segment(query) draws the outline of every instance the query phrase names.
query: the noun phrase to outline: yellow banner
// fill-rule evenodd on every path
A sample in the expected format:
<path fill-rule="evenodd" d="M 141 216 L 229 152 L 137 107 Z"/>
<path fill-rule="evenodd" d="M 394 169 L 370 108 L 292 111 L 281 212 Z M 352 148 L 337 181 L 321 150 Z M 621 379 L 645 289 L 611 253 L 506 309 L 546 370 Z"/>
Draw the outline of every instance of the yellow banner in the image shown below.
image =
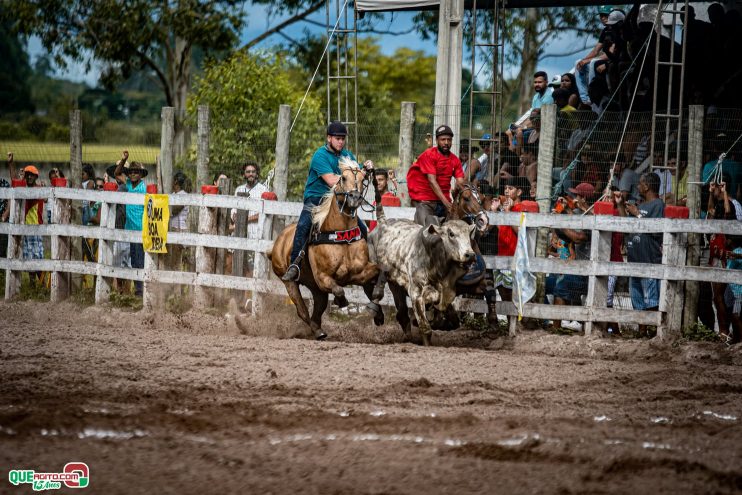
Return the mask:
<path fill-rule="evenodd" d="M 145 252 L 156 253 L 167 253 L 166 246 L 170 212 L 169 211 L 169 196 L 165 194 L 145 194 L 143 221 L 142 222 L 142 233 L 143 247 Z"/>

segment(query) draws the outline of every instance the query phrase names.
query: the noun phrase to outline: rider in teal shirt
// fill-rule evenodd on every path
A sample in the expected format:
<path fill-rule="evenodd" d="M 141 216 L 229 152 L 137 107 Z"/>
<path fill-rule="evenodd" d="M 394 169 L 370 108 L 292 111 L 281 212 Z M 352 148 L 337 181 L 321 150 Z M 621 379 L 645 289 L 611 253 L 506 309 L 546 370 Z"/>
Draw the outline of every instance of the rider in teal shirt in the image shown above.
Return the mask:
<path fill-rule="evenodd" d="M 345 148 L 347 129 L 341 122 L 332 121 L 327 129 L 327 143 L 315 152 L 312 158 L 303 196 L 304 205 L 298 221 L 294 237 L 289 268 L 281 279 L 285 281 L 298 281 L 300 274 L 300 268 L 306 244 L 311 230 L 312 220 L 311 210 L 321 202 L 322 198 L 337 182 L 341 173 L 338 163 L 341 157 L 347 157 L 355 161 L 355 156 Z M 365 223 L 359 220 L 358 225 L 365 239 L 367 232 Z M 364 165 L 368 168 L 373 168 L 373 162 L 367 161 Z"/>

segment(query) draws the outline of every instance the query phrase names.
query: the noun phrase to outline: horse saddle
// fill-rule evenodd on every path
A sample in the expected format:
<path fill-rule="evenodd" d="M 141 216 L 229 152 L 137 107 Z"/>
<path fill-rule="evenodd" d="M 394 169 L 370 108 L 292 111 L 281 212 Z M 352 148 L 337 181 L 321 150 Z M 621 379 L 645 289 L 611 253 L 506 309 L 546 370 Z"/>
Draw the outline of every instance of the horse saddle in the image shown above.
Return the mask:
<path fill-rule="evenodd" d="M 486 264 L 482 255 L 476 254 L 475 262 L 471 264 L 468 271 L 457 281 L 457 285 L 462 285 L 467 286 L 478 285 L 484 277 L 486 273 Z"/>
<path fill-rule="evenodd" d="M 310 244 L 343 244 L 341 243 L 349 244 L 361 240 L 363 237 L 360 227 L 356 227 L 351 229 L 342 231 L 319 232 L 313 230 L 310 239 Z"/>

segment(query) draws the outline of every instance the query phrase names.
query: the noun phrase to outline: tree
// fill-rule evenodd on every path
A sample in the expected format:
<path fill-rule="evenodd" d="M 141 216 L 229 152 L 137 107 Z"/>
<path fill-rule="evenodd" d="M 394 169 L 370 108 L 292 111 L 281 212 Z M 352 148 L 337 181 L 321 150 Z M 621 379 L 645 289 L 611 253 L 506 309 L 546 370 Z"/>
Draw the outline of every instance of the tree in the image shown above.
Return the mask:
<path fill-rule="evenodd" d="M 539 62 L 548 57 L 568 55 L 584 50 L 584 45 L 567 53 L 549 53 L 549 46 L 560 37 L 566 34 L 575 37 L 575 41 L 596 35 L 598 24 L 593 22 L 595 18 L 593 9 L 586 7 L 556 7 L 550 8 L 506 9 L 504 14 L 502 38 L 505 43 L 505 64 L 520 67 L 517 79 L 517 89 L 520 99 L 520 109 L 521 113 L 530 107 L 530 98 L 532 94 L 531 82 Z M 424 39 L 436 39 L 438 24 L 438 11 L 425 11 L 415 16 L 414 22 Z M 493 12 L 489 9 L 477 10 L 477 42 L 481 43 L 491 39 L 493 26 Z M 464 30 L 465 42 L 471 51 L 473 44 L 473 17 L 471 11 L 467 11 Z M 486 59 L 492 72 L 493 59 L 491 56 Z M 480 50 L 477 54 L 478 60 L 482 60 Z"/>
<path fill-rule="evenodd" d="M 258 56 L 243 52 L 237 52 L 220 63 L 210 62 L 201 78 L 197 78 L 193 94 L 188 100 L 188 113 L 194 122 L 198 105 L 208 105 L 210 109 L 210 166 L 212 172 L 219 171 L 227 173 L 232 178 L 241 177 L 242 165 L 248 160 L 258 161 L 262 168 L 262 178 L 266 177 L 270 165 L 275 164 L 276 127 L 279 105 L 290 104 L 294 115 L 298 111 L 305 89 L 292 83 L 289 74 L 292 69 L 284 58 L 271 55 Z M 311 155 L 324 141 L 323 122 L 319 100 L 311 95 L 305 101 L 291 133 L 291 155 L 289 175 L 289 198 L 299 199 L 305 180 Z"/>
<path fill-rule="evenodd" d="M 30 112 L 34 110 L 32 102 L 29 82 L 32 72 L 25 49 L 25 44 L 21 42 L 17 34 L 12 33 L 9 29 L 9 22 L 4 21 L 0 23 L 0 100 L 2 104 L 0 114 Z"/>
<path fill-rule="evenodd" d="M 178 124 L 176 128 L 176 155 L 182 155 L 188 144 L 188 134 L 181 124 L 185 118 L 186 99 L 191 81 L 191 57 L 194 46 L 198 46 L 209 52 L 227 50 L 235 45 L 244 20 L 242 6 L 245 0 L 179 0 L 175 1 L 155 0 L 130 0 L 123 2 L 116 0 L 4 0 L 5 5 L 0 12 L 3 20 L 12 22 L 16 33 L 39 36 L 44 47 L 53 54 L 57 63 L 64 67 L 67 59 L 86 61 L 89 67 L 93 59 L 105 63 L 101 79 L 108 88 L 127 78 L 136 71 L 146 69 L 158 83 L 164 93 L 167 105 L 175 107 Z"/>

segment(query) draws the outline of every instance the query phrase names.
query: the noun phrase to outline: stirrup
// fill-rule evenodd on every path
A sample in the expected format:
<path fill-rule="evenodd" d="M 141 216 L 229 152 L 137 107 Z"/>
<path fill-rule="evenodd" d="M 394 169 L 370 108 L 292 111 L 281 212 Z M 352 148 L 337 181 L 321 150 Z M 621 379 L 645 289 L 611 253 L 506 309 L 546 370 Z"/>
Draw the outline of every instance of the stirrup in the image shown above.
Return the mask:
<path fill-rule="evenodd" d="M 300 277 L 300 267 L 296 264 L 291 264 L 288 268 L 286 272 L 281 278 L 284 281 L 298 281 Z"/>

